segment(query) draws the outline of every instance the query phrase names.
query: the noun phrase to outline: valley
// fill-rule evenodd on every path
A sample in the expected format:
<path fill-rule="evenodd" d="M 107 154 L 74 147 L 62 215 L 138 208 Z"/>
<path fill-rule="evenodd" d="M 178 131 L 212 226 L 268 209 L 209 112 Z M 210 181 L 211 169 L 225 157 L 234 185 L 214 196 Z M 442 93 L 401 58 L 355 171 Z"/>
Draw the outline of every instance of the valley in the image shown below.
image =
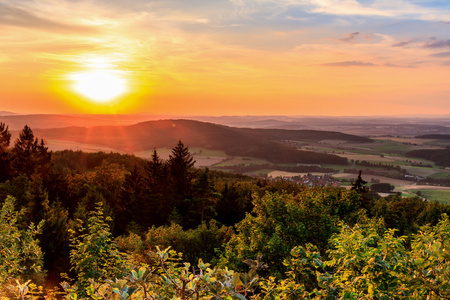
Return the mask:
<path fill-rule="evenodd" d="M 168 159 L 172 148 L 181 139 L 189 148 L 196 162 L 196 166 L 257 177 L 270 178 L 303 176 L 308 173 L 317 176 L 330 175 L 340 182 L 341 186 L 349 187 L 361 169 L 363 179 L 368 182 L 367 186 L 380 182 L 389 183 L 395 186 L 394 191 L 406 196 L 419 194 L 431 200 L 450 202 L 450 193 L 446 192 L 450 183 L 450 172 L 442 158 L 434 161 L 424 154 L 444 151 L 440 156 L 447 157 L 445 152 L 450 142 L 446 134 L 450 132 L 447 119 L 421 118 L 368 118 L 365 122 L 359 117 L 244 117 L 196 117 L 158 120 L 158 116 L 113 116 L 91 115 L 87 116 L 22 115 L 0 117 L 0 121 L 12 123 L 13 138 L 17 137 L 18 129 L 22 123 L 34 124 L 36 136 L 44 139 L 50 150 L 57 151 L 66 149 L 88 152 L 115 152 L 132 154 L 148 160 L 155 148 L 162 159 Z M 83 123 L 86 127 L 73 125 Z M 133 124 L 132 120 L 143 121 Z"/>

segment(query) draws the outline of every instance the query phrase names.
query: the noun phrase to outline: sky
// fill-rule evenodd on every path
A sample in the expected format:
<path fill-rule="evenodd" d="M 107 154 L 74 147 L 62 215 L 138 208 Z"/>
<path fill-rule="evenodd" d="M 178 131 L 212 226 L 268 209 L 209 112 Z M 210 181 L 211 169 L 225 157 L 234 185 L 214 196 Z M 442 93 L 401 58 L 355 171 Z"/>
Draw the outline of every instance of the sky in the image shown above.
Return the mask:
<path fill-rule="evenodd" d="M 160 0 L 0 0 L 0 110 L 21 113 L 127 113 L 193 115 L 359 115 L 450 114 L 450 1 L 414 0 Z"/>

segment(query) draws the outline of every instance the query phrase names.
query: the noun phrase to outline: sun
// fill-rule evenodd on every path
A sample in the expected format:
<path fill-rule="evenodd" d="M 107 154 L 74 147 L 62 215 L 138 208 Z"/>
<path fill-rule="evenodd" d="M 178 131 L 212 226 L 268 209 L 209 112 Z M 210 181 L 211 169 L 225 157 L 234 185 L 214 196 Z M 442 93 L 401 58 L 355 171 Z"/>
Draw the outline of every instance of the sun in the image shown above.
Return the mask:
<path fill-rule="evenodd" d="M 108 103 L 127 92 L 127 82 L 125 78 L 121 76 L 119 71 L 108 69 L 96 69 L 83 72 L 75 73 L 71 75 L 71 79 L 73 82 L 73 89 L 78 93 L 88 98 L 97 103 Z"/>

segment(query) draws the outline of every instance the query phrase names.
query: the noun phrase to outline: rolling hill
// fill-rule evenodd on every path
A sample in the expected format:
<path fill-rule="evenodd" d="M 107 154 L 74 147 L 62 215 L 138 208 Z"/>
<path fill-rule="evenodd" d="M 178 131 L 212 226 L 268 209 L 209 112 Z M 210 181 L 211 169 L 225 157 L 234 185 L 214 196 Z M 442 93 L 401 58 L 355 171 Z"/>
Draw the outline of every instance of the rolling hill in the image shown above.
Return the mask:
<path fill-rule="evenodd" d="M 189 147 L 198 147 L 215 150 L 224 150 L 229 156 L 245 156 L 265 159 L 274 163 L 302 163 L 315 164 L 326 163 L 343 165 L 347 163 L 347 159 L 335 155 L 305 151 L 301 151 L 285 145 L 287 141 L 296 141 L 309 140 L 318 141 L 326 139 L 339 140 L 350 142 L 370 142 L 370 139 L 336 132 L 291 130 L 238 128 L 190 120 L 159 120 L 157 121 L 148 121 L 126 126 L 107 126 L 52 128 L 34 130 L 36 136 L 46 139 L 71 141 L 79 143 L 92 144 L 105 146 L 130 153 L 165 147 L 172 148 L 180 140 Z"/>
<path fill-rule="evenodd" d="M 428 139 L 445 140 L 450 140 L 450 135 L 440 134 L 430 134 L 426 135 L 421 135 L 415 137 L 417 138 L 424 139 Z"/>

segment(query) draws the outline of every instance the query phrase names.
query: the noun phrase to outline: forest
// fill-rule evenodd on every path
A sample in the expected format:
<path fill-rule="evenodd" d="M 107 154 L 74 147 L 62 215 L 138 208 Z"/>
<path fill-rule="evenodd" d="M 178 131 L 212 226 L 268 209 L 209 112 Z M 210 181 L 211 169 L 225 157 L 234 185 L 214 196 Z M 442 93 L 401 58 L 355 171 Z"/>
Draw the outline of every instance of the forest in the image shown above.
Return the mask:
<path fill-rule="evenodd" d="M 404 197 L 395 193 L 383 198 L 374 190 L 369 190 L 359 175 L 351 189 L 329 187 L 311 188 L 280 179 L 270 180 L 197 168 L 188 147 L 181 140 L 174 146 L 168 160 L 162 160 L 155 149 L 150 160 L 144 160 L 131 155 L 112 153 L 87 153 L 70 150 L 51 152 L 29 127 L 25 126 L 15 141 L 11 141 L 11 135 L 6 124 L 0 122 L 0 297 L 7 299 L 146 299 L 450 299 L 450 221 L 448 217 L 450 206 L 418 197 Z"/>

